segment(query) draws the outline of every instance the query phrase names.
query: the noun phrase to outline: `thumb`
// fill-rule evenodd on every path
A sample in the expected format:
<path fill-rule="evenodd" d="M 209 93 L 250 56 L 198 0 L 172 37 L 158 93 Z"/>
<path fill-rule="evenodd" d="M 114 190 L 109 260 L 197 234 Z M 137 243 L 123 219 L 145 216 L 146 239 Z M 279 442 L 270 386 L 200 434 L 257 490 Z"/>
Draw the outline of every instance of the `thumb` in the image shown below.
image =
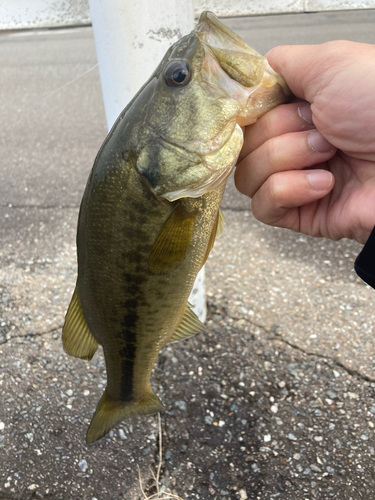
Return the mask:
<path fill-rule="evenodd" d="M 283 46 L 278 46 L 270 50 L 265 56 L 268 60 L 270 65 L 275 71 L 283 76 L 291 90 L 295 96 L 311 102 L 314 96 L 317 67 L 318 67 L 321 75 L 322 69 L 319 63 L 319 52 L 323 52 L 320 45 L 296 45 L 298 46 L 287 45 Z"/>
<path fill-rule="evenodd" d="M 366 75 L 369 61 L 373 60 L 374 50 L 371 45 L 342 40 L 337 40 L 314 45 L 288 45 L 275 47 L 268 52 L 266 56 L 272 68 L 284 77 L 295 96 L 308 101 L 312 103 L 314 98 L 322 89 L 328 85 L 336 74 L 343 72 L 343 77 L 340 81 L 342 86 L 348 79 L 348 68 L 357 63 L 361 58 L 365 61 Z"/>

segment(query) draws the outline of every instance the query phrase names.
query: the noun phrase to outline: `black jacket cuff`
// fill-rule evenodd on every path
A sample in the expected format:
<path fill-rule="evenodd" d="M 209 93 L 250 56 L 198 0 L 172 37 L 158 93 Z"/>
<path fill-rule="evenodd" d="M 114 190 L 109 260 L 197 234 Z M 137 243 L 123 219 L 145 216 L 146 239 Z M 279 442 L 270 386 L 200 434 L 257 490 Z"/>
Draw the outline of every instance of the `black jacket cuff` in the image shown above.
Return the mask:
<path fill-rule="evenodd" d="M 363 280 L 373 288 L 375 288 L 375 226 L 366 243 L 357 258 L 354 265 L 355 270 L 359 277 Z"/>

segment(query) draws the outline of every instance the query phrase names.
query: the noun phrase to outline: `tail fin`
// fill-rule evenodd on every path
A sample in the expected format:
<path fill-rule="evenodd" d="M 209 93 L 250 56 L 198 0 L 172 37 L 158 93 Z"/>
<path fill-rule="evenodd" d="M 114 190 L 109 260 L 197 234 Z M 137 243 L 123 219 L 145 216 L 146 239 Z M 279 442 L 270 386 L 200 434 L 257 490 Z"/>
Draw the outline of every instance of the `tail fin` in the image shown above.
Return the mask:
<path fill-rule="evenodd" d="M 163 410 L 164 408 L 158 397 L 151 391 L 147 398 L 139 402 L 134 402 L 123 404 L 110 400 L 106 390 L 100 400 L 87 432 L 86 439 L 86 443 L 93 443 L 102 437 L 114 427 L 118 423 L 130 416 L 135 415 L 146 415 L 156 413 Z"/>

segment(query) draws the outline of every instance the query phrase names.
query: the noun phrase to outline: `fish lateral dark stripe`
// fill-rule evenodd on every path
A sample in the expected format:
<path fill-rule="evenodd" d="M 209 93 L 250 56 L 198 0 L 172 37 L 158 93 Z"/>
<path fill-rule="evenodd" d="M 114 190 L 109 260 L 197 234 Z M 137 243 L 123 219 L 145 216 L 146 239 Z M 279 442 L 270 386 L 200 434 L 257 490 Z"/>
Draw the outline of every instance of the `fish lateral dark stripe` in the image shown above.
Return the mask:
<path fill-rule="evenodd" d="M 122 402 L 129 402 L 133 400 L 134 365 L 135 361 L 137 347 L 136 342 L 136 329 L 138 318 L 137 310 L 138 298 L 127 300 L 124 304 L 124 310 L 129 312 L 124 315 L 122 323 L 122 334 L 125 345 L 120 349 L 121 369 L 120 392 L 119 397 Z"/>

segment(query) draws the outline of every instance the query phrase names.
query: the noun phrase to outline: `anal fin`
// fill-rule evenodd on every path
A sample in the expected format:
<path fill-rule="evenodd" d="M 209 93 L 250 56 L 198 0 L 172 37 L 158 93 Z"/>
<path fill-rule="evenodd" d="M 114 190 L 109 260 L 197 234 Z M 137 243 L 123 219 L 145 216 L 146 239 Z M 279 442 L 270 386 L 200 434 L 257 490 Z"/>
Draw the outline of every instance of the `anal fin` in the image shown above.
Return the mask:
<path fill-rule="evenodd" d="M 169 341 L 171 343 L 180 341 L 186 339 L 204 331 L 205 327 L 196 315 L 191 309 L 192 306 L 188 303 L 185 310 L 184 314 L 176 330 Z"/>
<path fill-rule="evenodd" d="M 104 393 L 98 404 L 96 411 L 92 419 L 86 435 L 86 443 L 93 443 L 102 437 L 108 432 L 117 424 L 128 417 L 134 415 L 146 415 L 156 413 L 162 411 L 164 408 L 160 400 L 150 388 L 150 393 L 146 398 L 139 402 L 134 402 L 122 404 L 112 400 L 108 397 L 107 390 Z"/>
<path fill-rule="evenodd" d="M 62 337 L 63 347 L 66 353 L 72 356 L 80 358 L 87 361 L 91 360 L 99 345 L 93 336 L 84 318 L 78 292 L 76 287 L 66 314 L 65 321 L 63 328 Z"/>

